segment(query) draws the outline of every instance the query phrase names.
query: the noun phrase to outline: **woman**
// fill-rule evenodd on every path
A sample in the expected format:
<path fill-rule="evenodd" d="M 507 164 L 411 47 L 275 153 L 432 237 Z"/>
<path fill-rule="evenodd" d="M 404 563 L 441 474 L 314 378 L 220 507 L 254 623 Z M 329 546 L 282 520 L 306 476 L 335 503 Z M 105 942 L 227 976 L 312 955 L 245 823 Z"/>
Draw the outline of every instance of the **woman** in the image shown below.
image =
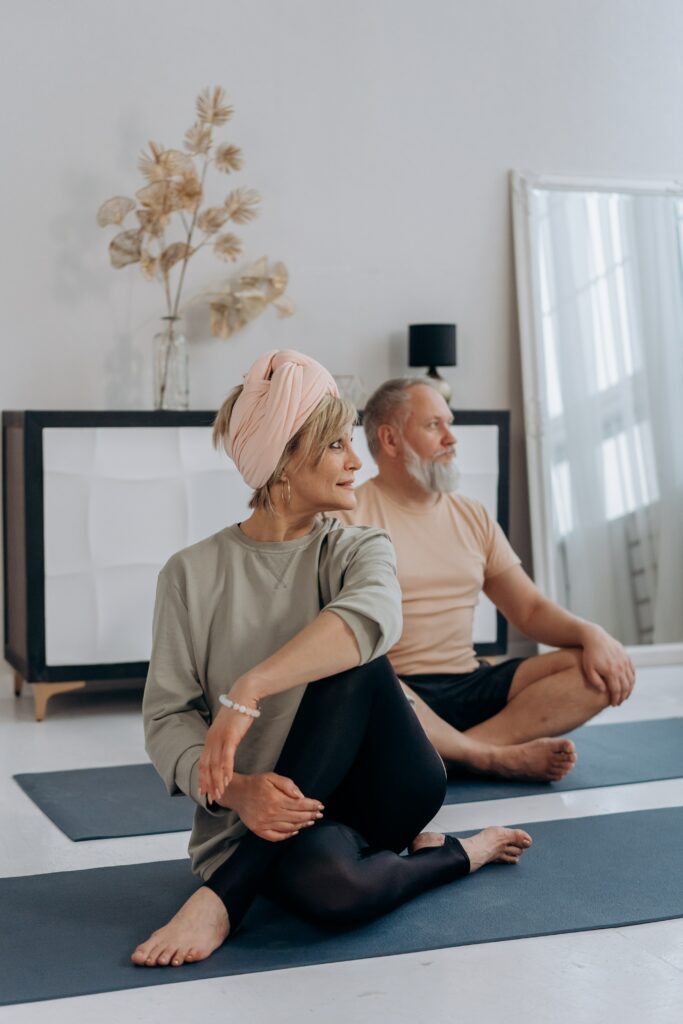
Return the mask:
<path fill-rule="evenodd" d="M 263 355 L 221 407 L 214 425 L 214 444 L 222 444 L 253 491 L 251 517 L 174 555 L 160 573 L 155 607 L 153 649 L 143 704 L 147 749 L 170 792 L 181 790 L 198 803 L 189 849 L 194 870 L 205 882 L 168 923 L 135 949 L 132 962 L 150 967 L 205 959 L 236 929 L 258 891 L 319 923 L 349 925 L 382 914 L 427 889 L 464 875 L 492 860 L 515 862 L 531 841 L 525 831 L 496 828 L 462 841 L 421 830 L 442 805 L 446 782 L 443 765 L 403 695 L 385 655 L 401 632 L 400 598 L 392 546 L 384 531 L 359 527 L 345 529 L 325 512 L 354 507 L 353 478 L 360 463 L 350 444 L 355 409 L 339 397 L 333 378 L 317 362 L 291 350 Z"/>

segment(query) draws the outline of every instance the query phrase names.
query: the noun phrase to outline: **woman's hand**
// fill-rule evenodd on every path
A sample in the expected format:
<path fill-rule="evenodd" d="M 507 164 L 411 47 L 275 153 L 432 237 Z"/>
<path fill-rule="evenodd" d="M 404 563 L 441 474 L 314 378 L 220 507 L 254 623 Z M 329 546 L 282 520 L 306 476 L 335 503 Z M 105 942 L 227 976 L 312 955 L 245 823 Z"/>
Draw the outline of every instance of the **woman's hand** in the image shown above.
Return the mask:
<path fill-rule="evenodd" d="M 254 718 L 232 708 L 222 707 L 208 730 L 204 747 L 199 764 L 199 792 L 213 802 L 218 802 L 233 777 L 235 753 L 239 744 L 253 724 Z M 240 698 L 237 694 L 231 699 L 249 706 L 255 706 L 256 701 L 247 697 Z M 231 694 L 236 690 L 233 686 Z"/>
<path fill-rule="evenodd" d="M 323 806 L 318 800 L 305 798 L 294 782 L 273 772 L 241 775 L 236 773 L 224 798 L 218 802 L 233 809 L 251 832 L 271 842 L 279 842 L 297 834 L 302 828 L 309 827 L 322 817 Z"/>

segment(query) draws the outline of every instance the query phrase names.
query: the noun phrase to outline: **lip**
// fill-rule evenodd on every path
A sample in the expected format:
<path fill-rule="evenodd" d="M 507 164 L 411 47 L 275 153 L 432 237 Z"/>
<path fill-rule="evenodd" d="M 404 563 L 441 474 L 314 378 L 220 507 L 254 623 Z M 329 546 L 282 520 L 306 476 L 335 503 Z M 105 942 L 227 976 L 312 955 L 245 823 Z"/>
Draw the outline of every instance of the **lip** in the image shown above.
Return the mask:
<path fill-rule="evenodd" d="M 349 481 L 343 482 L 337 484 L 337 486 L 342 487 L 349 489 L 353 488 L 354 484 L 353 480 Z"/>

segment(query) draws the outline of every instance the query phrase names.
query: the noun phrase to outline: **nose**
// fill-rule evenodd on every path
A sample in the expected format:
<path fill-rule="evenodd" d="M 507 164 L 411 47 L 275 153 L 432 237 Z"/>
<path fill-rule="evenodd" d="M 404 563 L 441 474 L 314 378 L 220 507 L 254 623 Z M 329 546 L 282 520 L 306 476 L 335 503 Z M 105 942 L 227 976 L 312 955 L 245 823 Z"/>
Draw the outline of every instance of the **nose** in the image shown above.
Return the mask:
<path fill-rule="evenodd" d="M 450 447 L 454 447 L 457 443 L 457 439 L 450 429 L 446 427 L 444 432 L 443 441 L 444 446 Z"/>
<path fill-rule="evenodd" d="M 351 444 L 349 444 L 347 450 L 347 456 L 345 464 L 345 469 L 356 471 L 362 467 L 362 461 L 356 453 Z"/>

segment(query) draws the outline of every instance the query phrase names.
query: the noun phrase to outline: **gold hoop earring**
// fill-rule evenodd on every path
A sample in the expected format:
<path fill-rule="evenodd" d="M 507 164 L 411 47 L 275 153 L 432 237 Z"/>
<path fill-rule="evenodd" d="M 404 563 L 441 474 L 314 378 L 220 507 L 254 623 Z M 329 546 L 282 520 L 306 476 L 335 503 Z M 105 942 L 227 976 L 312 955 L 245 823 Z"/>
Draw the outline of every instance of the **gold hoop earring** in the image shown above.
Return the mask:
<path fill-rule="evenodd" d="M 289 479 L 285 477 L 281 479 L 283 500 L 287 505 L 291 505 L 291 485 Z M 287 489 L 285 493 L 285 484 Z"/>

